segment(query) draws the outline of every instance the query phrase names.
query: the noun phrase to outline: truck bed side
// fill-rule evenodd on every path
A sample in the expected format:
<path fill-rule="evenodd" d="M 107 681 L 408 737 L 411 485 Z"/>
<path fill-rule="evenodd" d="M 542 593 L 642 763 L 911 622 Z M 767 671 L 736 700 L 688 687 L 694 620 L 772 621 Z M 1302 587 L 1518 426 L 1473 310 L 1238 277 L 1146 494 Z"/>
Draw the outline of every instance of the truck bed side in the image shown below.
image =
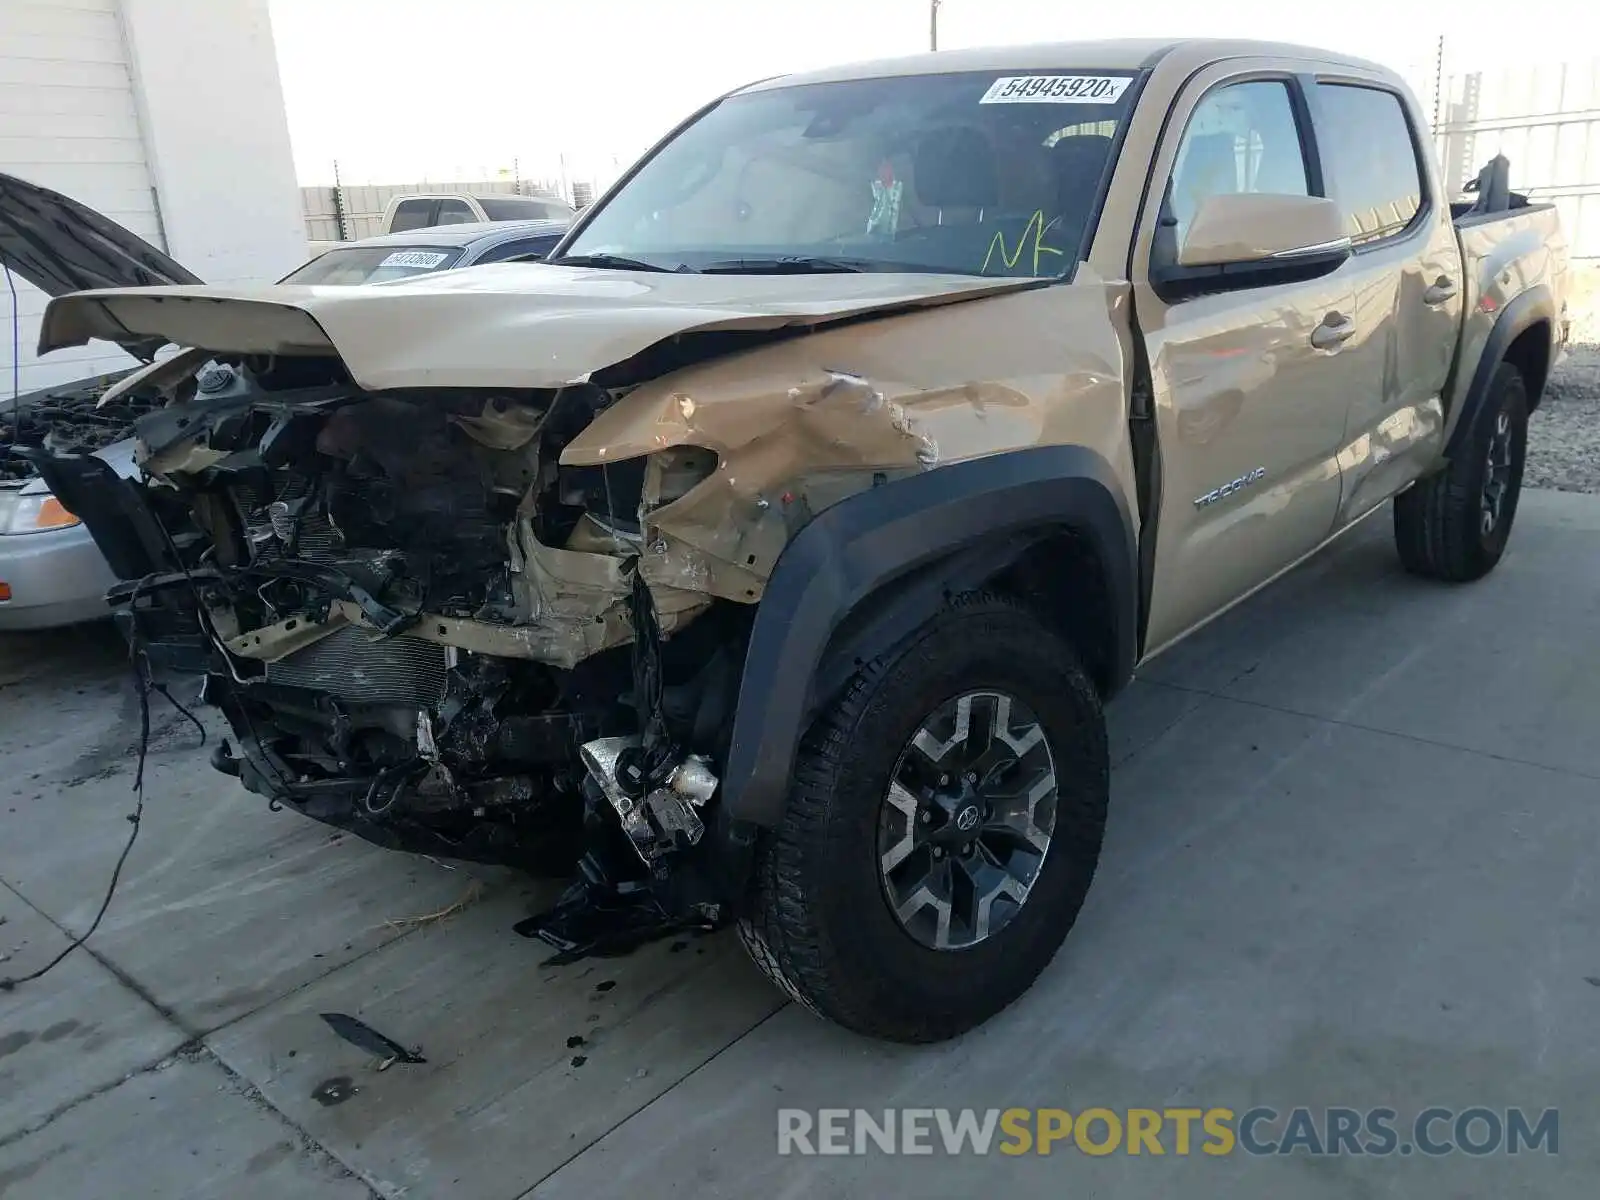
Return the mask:
<path fill-rule="evenodd" d="M 1490 373 L 1503 358 L 1516 362 L 1528 377 L 1530 401 L 1536 405 L 1561 340 L 1568 267 L 1567 247 L 1554 205 L 1530 205 L 1494 213 L 1468 214 L 1455 221 L 1463 262 L 1463 326 L 1456 364 L 1448 389 L 1446 440 L 1448 445 L 1480 375 Z"/>

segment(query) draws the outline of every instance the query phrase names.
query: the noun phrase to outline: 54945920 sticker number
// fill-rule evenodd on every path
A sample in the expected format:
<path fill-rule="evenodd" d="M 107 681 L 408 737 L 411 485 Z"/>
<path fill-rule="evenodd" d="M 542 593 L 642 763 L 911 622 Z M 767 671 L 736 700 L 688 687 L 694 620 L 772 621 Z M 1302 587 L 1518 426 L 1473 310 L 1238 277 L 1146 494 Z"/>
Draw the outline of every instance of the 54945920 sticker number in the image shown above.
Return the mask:
<path fill-rule="evenodd" d="M 1113 104 L 1119 99 L 1132 80 L 1127 76 L 1101 76 L 1067 75 L 1063 76 L 1032 76 L 1004 77 L 997 79 L 980 99 L 980 104 L 1009 103 Z"/>

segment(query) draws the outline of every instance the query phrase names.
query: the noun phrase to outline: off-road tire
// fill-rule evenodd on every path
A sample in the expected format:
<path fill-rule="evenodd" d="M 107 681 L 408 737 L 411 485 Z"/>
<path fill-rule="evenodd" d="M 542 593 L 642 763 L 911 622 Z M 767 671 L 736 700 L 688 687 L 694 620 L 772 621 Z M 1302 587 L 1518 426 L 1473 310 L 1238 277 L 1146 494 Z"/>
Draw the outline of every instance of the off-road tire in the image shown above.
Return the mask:
<path fill-rule="evenodd" d="M 817 1014 L 867 1036 L 912 1043 L 940 1041 L 962 1033 L 1004 1009 L 1030 987 L 1064 941 L 1085 899 L 1101 850 L 1109 791 L 1109 761 L 1101 700 L 1070 646 L 1039 619 L 1010 598 L 981 593 L 955 600 L 897 650 L 863 667 L 803 740 L 784 817 L 759 845 L 751 897 L 738 929 L 753 960 L 788 995 Z M 933 949 L 917 942 L 897 920 L 882 889 L 876 845 L 877 820 L 898 755 L 926 715 L 958 694 L 996 688 L 1025 702 L 1037 717 L 1054 761 L 1058 791 L 1054 832 L 1026 900 L 1006 924 L 982 942 L 960 949 Z"/>
<path fill-rule="evenodd" d="M 1527 446 L 1528 396 L 1524 378 L 1514 365 L 1501 363 L 1491 379 L 1487 400 L 1473 416 L 1460 450 L 1443 470 L 1419 480 L 1394 499 L 1394 536 L 1402 565 L 1411 573 L 1438 581 L 1463 582 L 1479 579 L 1493 569 L 1505 551 L 1519 499 Z M 1489 454 L 1502 413 L 1508 418 L 1510 435 L 1509 476 L 1497 519 L 1490 531 L 1484 531 L 1485 485 L 1489 475 Z"/>

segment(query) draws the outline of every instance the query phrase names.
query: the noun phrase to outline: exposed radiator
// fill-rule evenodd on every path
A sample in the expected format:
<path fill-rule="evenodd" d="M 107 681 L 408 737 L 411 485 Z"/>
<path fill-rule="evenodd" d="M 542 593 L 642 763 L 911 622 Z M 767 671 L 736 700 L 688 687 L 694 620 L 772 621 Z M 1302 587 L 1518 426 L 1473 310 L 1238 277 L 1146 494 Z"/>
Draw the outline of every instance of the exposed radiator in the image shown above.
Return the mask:
<path fill-rule="evenodd" d="M 292 475 L 274 499 L 269 491 L 242 485 L 235 490 L 236 498 L 246 514 L 245 524 L 253 558 L 270 560 L 290 557 L 313 563 L 334 562 L 343 548 L 342 540 L 335 528 L 316 506 L 307 502 L 314 487 L 310 479 Z"/>
<path fill-rule="evenodd" d="M 335 560 L 342 545 L 334 528 L 321 514 L 311 513 L 300 518 L 293 531 L 293 553 L 295 558 L 314 563 L 327 563 Z M 279 539 L 287 545 L 289 541 L 288 533 L 278 533 Z M 290 522 L 285 518 L 281 523 L 288 529 Z M 281 522 L 275 517 L 273 523 L 275 529 Z"/>
<path fill-rule="evenodd" d="M 445 647 L 406 635 L 374 639 L 370 632 L 348 626 L 283 659 L 267 665 L 266 674 L 271 683 L 318 690 L 351 702 L 431 707 L 443 700 L 446 684 L 447 661 Z"/>

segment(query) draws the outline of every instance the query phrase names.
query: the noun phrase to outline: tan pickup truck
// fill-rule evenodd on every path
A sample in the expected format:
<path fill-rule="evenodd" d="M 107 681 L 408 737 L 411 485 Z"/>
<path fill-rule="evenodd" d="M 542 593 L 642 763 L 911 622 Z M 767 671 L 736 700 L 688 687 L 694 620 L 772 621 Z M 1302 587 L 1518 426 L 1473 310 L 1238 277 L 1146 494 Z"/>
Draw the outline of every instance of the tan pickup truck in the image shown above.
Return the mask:
<path fill-rule="evenodd" d="M 813 1010 L 869 1034 L 910 1041 L 947 1038 L 993 1015 L 1030 986 L 1071 928 L 1095 873 L 1110 794 L 1103 707 L 1143 663 L 1391 501 L 1400 563 L 1445 582 L 1481 577 L 1503 556 L 1517 507 L 1528 425 L 1562 341 L 1565 252 L 1554 211 L 1518 198 L 1492 163 L 1472 204 L 1452 207 L 1432 163 L 1425 117 L 1393 72 L 1311 49 L 1233 42 L 1113 43 L 961 51 L 768 80 L 721 98 L 680 125 L 581 218 L 547 264 L 497 264 L 362 289 L 177 287 L 77 293 L 50 304 L 42 347 L 162 338 L 192 349 L 148 377 L 173 400 L 140 422 L 144 484 L 119 481 L 92 458 L 45 457 L 40 467 L 125 580 L 109 597 L 143 662 L 200 673 L 235 733 L 214 764 L 280 804 L 396 848 L 579 873 L 560 905 L 526 925 L 571 959 L 690 926 L 733 924 L 771 979 Z M 211 358 L 235 364 L 251 385 L 218 399 L 188 379 Z"/>

